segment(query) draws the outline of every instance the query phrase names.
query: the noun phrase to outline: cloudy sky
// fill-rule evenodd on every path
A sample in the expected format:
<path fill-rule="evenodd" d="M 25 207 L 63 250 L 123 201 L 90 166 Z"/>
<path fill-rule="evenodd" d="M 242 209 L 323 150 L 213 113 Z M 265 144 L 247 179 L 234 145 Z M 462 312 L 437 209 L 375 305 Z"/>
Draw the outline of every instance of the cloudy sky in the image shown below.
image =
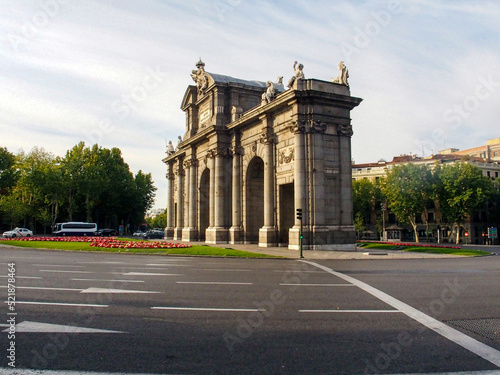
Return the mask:
<path fill-rule="evenodd" d="M 279 76 L 290 77 L 295 59 L 304 65 L 305 77 L 329 80 L 337 75 L 337 63 L 343 59 L 349 70 L 351 94 L 365 99 L 351 114 L 354 129 L 352 157 L 358 164 L 410 153 L 427 156 L 449 146 L 464 149 L 485 144 L 486 140 L 499 137 L 500 104 L 500 1 L 380 0 L 323 1 L 315 0 L 205 0 L 0 0 L 0 145 L 15 153 L 38 146 L 61 156 L 80 141 L 108 148 L 119 147 L 134 174 L 140 169 L 152 173 L 157 189 L 156 207 L 166 207 L 166 169 L 161 160 L 165 155 L 166 142 L 185 132 L 185 114 L 179 109 L 186 87 L 193 83 L 189 74 L 201 56 L 207 71 L 250 80 L 274 80 Z"/>

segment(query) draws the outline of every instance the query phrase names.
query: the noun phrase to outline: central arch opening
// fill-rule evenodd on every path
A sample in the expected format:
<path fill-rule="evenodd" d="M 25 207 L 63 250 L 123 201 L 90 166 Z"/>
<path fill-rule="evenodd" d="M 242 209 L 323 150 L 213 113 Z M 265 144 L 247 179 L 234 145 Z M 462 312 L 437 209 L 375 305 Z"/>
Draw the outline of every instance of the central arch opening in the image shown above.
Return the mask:
<path fill-rule="evenodd" d="M 247 171 L 245 195 L 246 196 L 245 235 L 246 242 L 253 243 L 258 243 L 259 239 L 259 230 L 264 224 L 264 161 L 259 157 L 254 157 L 249 164 Z"/>

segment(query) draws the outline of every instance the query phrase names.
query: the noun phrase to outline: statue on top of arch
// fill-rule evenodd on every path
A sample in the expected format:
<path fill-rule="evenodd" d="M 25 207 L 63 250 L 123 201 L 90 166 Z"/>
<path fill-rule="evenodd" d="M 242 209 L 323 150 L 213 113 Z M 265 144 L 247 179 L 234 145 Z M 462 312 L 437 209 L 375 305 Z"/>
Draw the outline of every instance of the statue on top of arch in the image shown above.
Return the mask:
<path fill-rule="evenodd" d="M 198 93 L 203 94 L 206 89 L 207 89 L 209 80 L 208 82 L 207 74 L 204 69 L 205 65 L 205 63 L 201 60 L 201 56 L 199 60 L 196 64 L 197 70 L 192 70 L 191 76 L 193 80 L 196 84 L 198 89 Z"/>
<path fill-rule="evenodd" d="M 344 61 L 340 61 L 338 65 L 339 73 L 338 77 L 336 79 L 332 79 L 332 82 L 335 83 L 341 84 L 347 86 L 349 86 L 348 81 L 349 76 L 347 67 L 345 66 Z"/>

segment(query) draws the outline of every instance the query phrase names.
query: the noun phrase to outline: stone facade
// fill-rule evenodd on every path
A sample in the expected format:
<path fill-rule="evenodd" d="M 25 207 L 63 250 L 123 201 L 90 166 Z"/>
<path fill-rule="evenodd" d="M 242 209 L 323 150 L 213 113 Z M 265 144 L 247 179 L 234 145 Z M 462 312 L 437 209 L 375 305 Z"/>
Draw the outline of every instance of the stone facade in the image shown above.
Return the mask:
<path fill-rule="evenodd" d="M 290 88 L 285 90 L 280 76 L 277 83 L 242 80 L 226 76 L 205 72 L 204 63 L 200 60 L 191 75 L 196 84 L 187 88 L 181 107 L 186 114 L 186 132 L 175 150 L 171 146 L 166 158 L 168 187 L 166 238 L 190 241 L 204 241 L 211 244 L 224 243 L 258 243 L 261 247 L 285 246 L 298 250 L 300 221 L 296 217 L 296 208 L 303 208 L 303 248 L 321 250 L 355 250 L 355 233 L 352 221 L 351 144 L 352 129 L 349 111 L 360 104 L 361 99 L 352 97 L 347 82 L 342 84 L 303 78 L 302 68 Z"/>

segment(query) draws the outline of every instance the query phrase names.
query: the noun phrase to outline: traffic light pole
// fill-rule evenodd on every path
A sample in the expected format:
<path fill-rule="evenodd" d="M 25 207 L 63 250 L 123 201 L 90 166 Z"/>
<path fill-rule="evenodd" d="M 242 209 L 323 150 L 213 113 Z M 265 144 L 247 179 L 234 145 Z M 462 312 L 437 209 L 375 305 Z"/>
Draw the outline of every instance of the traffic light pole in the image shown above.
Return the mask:
<path fill-rule="evenodd" d="M 303 254 L 302 243 L 303 236 L 302 233 L 303 226 L 302 224 L 302 220 L 300 220 L 300 224 L 299 241 L 299 256 L 300 258 L 304 258 Z"/>
<path fill-rule="evenodd" d="M 302 210 L 301 208 L 297 208 L 296 211 L 296 216 L 299 221 L 300 221 L 299 240 L 299 256 L 300 258 L 304 258 L 303 256 L 302 245 L 302 241 L 303 237 L 302 233 L 303 229 L 302 220 Z"/>

